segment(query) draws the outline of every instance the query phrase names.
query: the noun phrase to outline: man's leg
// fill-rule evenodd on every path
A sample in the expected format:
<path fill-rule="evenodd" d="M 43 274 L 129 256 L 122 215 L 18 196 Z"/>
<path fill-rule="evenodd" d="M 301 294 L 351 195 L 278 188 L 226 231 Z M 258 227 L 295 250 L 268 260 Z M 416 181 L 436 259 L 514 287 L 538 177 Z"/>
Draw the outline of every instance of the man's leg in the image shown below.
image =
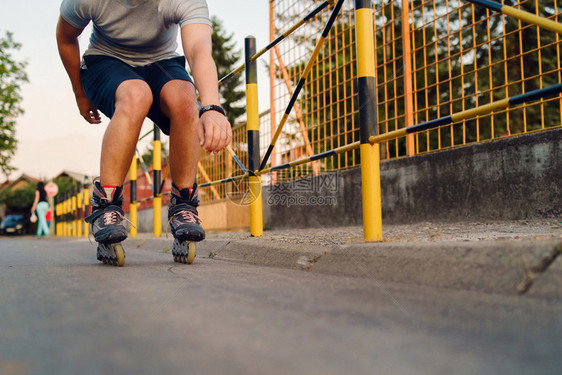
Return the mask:
<path fill-rule="evenodd" d="M 100 181 L 94 181 L 92 196 L 90 202 L 92 213 L 84 219 L 91 225 L 91 232 L 98 243 L 97 252 L 97 259 L 106 263 L 123 266 L 125 259 L 125 254 L 120 242 L 127 238 L 127 231 L 122 222 L 124 217 L 122 187 L 127 171 L 130 166 L 142 124 L 152 103 L 152 93 L 147 83 L 140 79 L 129 79 L 120 83 L 116 90 L 115 95 L 114 113 L 105 133 L 102 145 L 102 152 L 100 166 Z"/>
<path fill-rule="evenodd" d="M 179 189 L 191 188 L 195 182 L 197 167 L 200 151 L 200 145 L 197 131 L 198 117 L 198 113 L 195 90 L 193 84 L 189 82 L 180 80 L 173 80 L 166 83 L 163 87 L 160 93 L 160 100 L 161 110 L 170 118 L 170 163 L 172 180 Z"/>
<path fill-rule="evenodd" d="M 176 262 L 191 263 L 195 255 L 195 247 L 189 241 L 202 241 L 205 237 L 205 233 L 201 225 L 197 209 L 199 203 L 197 187 L 195 182 L 200 149 L 197 127 L 198 123 L 198 112 L 194 87 L 189 81 L 173 80 L 165 84 L 160 93 L 160 102 L 162 111 L 170 118 L 170 162 L 173 182 L 170 203 L 168 209 L 168 217 L 172 233 L 175 237 L 172 253 Z"/>
<path fill-rule="evenodd" d="M 105 132 L 102 145 L 100 168 L 101 185 L 122 186 L 133 157 L 142 125 L 152 103 L 152 94 L 149 86 L 142 80 L 134 79 L 125 81 L 119 85 L 115 94 L 115 112 Z"/>

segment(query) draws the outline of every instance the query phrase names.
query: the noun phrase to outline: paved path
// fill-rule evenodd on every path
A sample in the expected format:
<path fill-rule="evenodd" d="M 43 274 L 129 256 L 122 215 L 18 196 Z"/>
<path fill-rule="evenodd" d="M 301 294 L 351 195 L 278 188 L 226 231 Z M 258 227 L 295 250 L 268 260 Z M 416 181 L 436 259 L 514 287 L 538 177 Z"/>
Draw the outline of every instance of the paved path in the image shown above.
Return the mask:
<path fill-rule="evenodd" d="M 251 265 L 241 262 L 207 258 L 201 253 L 192 266 L 173 264 L 170 255 L 156 249 L 128 248 L 126 267 L 120 268 L 101 265 L 95 259 L 95 248 L 86 240 L 72 240 L 1 237 L 0 245 L 0 374 L 383 374 L 555 374 L 562 368 L 562 301 L 528 296 L 502 295 L 400 283 L 381 282 L 371 278 L 353 278 L 297 270 Z"/>

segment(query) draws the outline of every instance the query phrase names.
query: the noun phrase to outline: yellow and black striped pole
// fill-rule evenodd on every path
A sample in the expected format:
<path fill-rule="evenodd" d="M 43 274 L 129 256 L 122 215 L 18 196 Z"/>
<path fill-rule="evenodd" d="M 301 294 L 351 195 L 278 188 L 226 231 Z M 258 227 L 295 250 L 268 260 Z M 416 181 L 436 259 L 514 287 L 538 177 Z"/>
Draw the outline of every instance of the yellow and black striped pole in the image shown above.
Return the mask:
<path fill-rule="evenodd" d="M 362 194 L 364 237 L 365 241 L 382 241 L 382 217 L 380 171 L 380 153 L 378 144 L 373 145 L 369 144 L 369 136 L 378 134 L 377 123 L 376 90 L 375 65 L 374 36 L 373 13 L 372 0 L 355 0 L 355 6 L 357 67 L 358 75 L 358 95 L 360 138 L 360 150 L 362 185 Z"/>
<path fill-rule="evenodd" d="M 58 211 L 58 223 L 57 221 L 58 228 L 57 233 L 60 237 L 64 236 L 64 198 L 61 194 L 61 196 L 59 196 Z"/>
<path fill-rule="evenodd" d="M 85 177 L 83 193 L 84 218 L 89 215 L 88 207 L 90 202 L 89 191 L 89 181 L 87 176 Z M 89 233 L 89 224 L 84 221 L 83 226 L 84 224 L 84 237 L 88 239 Z"/>
<path fill-rule="evenodd" d="M 137 188 L 137 159 L 134 154 L 133 157 L 130 169 L 130 216 L 130 238 L 136 238 L 137 236 Z"/>
<path fill-rule="evenodd" d="M 77 234 L 77 202 L 76 197 L 78 188 L 77 185 L 73 185 L 71 192 L 70 202 L 71 206 L 71 236 L 76 238 Z"/>
<path fill-rule="evenodd" d="M 162 233 L 162 198 L 160 194 L 161 170 L 162 163 L 161 160 L 161 148 L 160 131 L 156 124 L 154 124 L 154 132 L 153 155 L 153 192 L 154 196 L 153 201 L 154 229 L 154 237 L 160 237 Z"/>
<path fill-rule="evenodd" d="M 73 229 L 74 220 L 73 215 L 73 206 L 72 204 L 73 190 L 71 190 L 67 199 L 67 236 L 70 237 L 74 236 Z"/>
<path fill-rule="evenodd" d="M 76 225 L 77 229 L 76 236 L 81 238 L 82 234 L 83 217 L 82 202 L 82 186 L 80 182 L 78 185 L 78 190 L 76 194 Z"/>
<path fill-rule="evenodd" d="M 65 237 L 69 236 L 68 220 L 69 210 L 69 203 L 68 194 L 69 193 L 65 194 L 65 198 L 63 204 L 64 227 L 63 236 Z"/>
<path fill-rule="evenodd" d="M 496 1 L 484 0 L 465 0 L 474 4 L 483 6 L 487 8 L 515 18 L 530 24 L 532 24 L 553 32 L 560 34 L 562 34 L 562 23 L 561 23 L 524 11 L 518 9 L 510 6 L 504 5 Z"/>
<path fill-rule="evenodd" d="M 256 41 L 254 37 L 245 37 L 246 94 L 247 116 L 248 165 L 248 169 L 250 174 L 249 181 L 250 221 L 250 236 L 259 237 L 263 236 L 263 212 L 261 188 L 261 178 L 254 173 L 258 168 L 260 160 L 259 133 L 259 114 L 258 97 L 257 74 L 257 63 L 250 61 L 256 50 Z"/>
<path fill-rule="evenodd" d="M 60 217 L 60 206 L 58 197 L 59 196 L 55 197 L 55 206 L 54 215 L 55 220 L 53 221 L 55 225 L 54 226 L 55 235 L 58 236 L 60 236 L 60 223 L 59 225 Z"/>

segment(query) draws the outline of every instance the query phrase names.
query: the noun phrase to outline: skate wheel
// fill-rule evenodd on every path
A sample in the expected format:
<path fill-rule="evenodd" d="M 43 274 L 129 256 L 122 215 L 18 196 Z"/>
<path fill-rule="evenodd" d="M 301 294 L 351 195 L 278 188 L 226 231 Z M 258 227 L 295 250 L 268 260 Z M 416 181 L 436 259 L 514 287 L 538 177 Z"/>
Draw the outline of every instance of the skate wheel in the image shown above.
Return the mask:
<path fill-rule="evenodd" d="M 118 243 L 113 245 L 114 250 L 116 255 L 116 260 L 114 260 L 114 265 L 121 267 L 124 266 L 125 262 L 125 255 L 123 247 L 121 244 Z"/>
<path fill-rule="evenodd" d="M 185 262 L 183 263 L 192 264 L 196 256 L 196 247 L 195 242 L 188 242 L 188 253 L 186 257 L 185 255 Z"/>

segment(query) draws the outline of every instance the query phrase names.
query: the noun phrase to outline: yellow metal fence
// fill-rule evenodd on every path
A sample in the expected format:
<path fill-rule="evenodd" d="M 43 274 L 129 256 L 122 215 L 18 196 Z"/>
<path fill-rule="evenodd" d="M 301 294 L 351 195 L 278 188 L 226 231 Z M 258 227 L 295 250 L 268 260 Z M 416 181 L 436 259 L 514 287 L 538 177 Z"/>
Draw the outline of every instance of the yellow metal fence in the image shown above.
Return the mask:
<path fill-rule="evenodd" d="M 378 124 L 380 134 L 438 118 L 488 103 L 548 86 L 561 81 L 560 52 L 560 38 L 558 34 L 466 1 L 454 0 L 396 1 L 375 1 L 373 6 Z M 317 154 L 358 140 L 354 2 L 346 1 L 295 107 L 290 121 L 278 144 L 274 162 L 281 163 L 295 156 Z M 561 99 L 557 97 L 502 110 L 412 135 L 409 143 L 406 137 L 385 142 L 381 146 L 381 158 L 386 159 L 422 153 L 561 126 Z M 278 123 L 328 16 L 324 11 L 271 51 L 272 79 L 272 122 Z M 272 34 L 277 35 L 288 28 L 295 20 L 322 2 L 318 0 L 272 0 Z M 330 170 L 343 169 L 359 165 L 357 150 L 328 158 L 324 161 L 294 168 L 282 175 L 284 179 Z M 505 2 L 515 8 L 557 21 L 561 12 L 556 0 Z"/>

